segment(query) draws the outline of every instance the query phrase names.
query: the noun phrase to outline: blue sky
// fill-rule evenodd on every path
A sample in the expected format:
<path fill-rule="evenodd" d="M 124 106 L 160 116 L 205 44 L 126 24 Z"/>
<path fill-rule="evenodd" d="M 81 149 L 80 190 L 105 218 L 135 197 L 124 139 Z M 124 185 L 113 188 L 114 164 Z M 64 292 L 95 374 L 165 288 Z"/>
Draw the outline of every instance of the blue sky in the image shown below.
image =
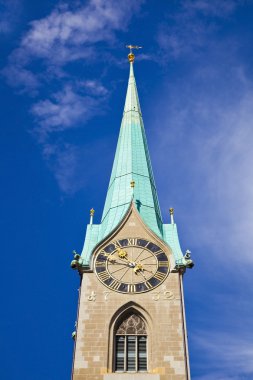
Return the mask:
<path fill-rule="evenodd" d="M 190 248 L 196 266 L 185 275 L 185 294 L 192 379 L 197 380 L 237 380 L 253 378 L 253 349 L 252 224 L 253 188 L 252 184 L 253 100 L 253 2 L 248 0 L 122 1 L 104 0 L 58 2 L 54 1 L 0 0 L 1 82 L 1 166 L 2 174 L 1 197 L 2 262 L 1 359 L 0 378 L 6 380 L 66 380 L 70 378 L 73 344 L 71 338 L 76 316 L 78 277 L 69 267 L 73 249 L 81 252 L 90 207 L 96 208 L 95 223 L 100 221 L 119 131 L 128 77 L 127 51 L 124 46 L 130 43 L 144 46 L 137 54 L 135 73 L 160 203 L 165 221 L 169 220 L 169 207 L 174 206 L 182 249 Z"/>

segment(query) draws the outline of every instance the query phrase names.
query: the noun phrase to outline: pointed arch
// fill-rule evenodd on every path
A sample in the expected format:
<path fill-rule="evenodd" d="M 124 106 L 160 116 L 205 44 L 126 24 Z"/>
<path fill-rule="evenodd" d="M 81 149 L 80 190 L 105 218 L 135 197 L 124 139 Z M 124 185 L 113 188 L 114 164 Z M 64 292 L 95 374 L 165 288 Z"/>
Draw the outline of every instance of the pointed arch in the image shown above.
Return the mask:
<path fill-rule="evenodd" d="M 137 209 L 133 201 L 129 204 L 129 207 L 119 223 L 108 235 L 97 243 L 92 250 L 90 254 L 89 262 L 90 268 L 93 268 L 95 258 L 99 251 L 115 238 L 120 233 L 118 232 L 124 230 L 125 226 L 129 220 L 132 214 L 137 218 L 137 221 L 143 229 L 142 235 L 147 234 L 150 240 L 155 242 L 164 249 L 164 251 L 168 254 L 170 261 L 170 268 L 174 267 L 174 261 L 172 248 L 168 244 L 165 240 L 157 235 L 145 222 L 142 218 Z M 132 237 L 141 237 L 135 235 Z"/>
<path fill-rule="evenodd" d="M 151 329 L 152 321 L 150 315 L 143 307 L 132 301 L 130 301 L 118 309 L 113 315 L 110 322 L 109 329 L 108 365 L 109 372 L 147 372 L 150 354 L 148 351 L 148 346 L 152 346 L 151 341 Z"/>

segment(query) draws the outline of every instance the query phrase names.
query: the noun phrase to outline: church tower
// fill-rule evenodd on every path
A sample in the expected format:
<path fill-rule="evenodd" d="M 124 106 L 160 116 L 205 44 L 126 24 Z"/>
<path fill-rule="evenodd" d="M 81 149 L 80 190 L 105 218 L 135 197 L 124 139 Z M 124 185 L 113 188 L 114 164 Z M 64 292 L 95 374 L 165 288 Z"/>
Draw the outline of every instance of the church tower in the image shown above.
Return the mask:
<path fill-rule="evenodd" d="M 87 227 L 83 250 L 81 255 L 76 254 L 71 264 L 73 269 L 77 269 L 81 277 L 78 317 L 76 331 L 73 335 L 75 341 L 72 380 L 189 380 L 190 376 L 185 317 L 182 277 L 186 269 L 193 266 L 189 250 L 183 255 L 179 243 L 176 224 L 174 222 L 174 211 L 170 208 L 170 224 L 163 223 L 152 169 L 133 69 L 134 57 L 131 45 L 129 57 L 130 72 L 123 116 L 110 180 L 104 207 L 101 224 L 93 224 L 94 209 L 90 213 L 90 223 Z"/>

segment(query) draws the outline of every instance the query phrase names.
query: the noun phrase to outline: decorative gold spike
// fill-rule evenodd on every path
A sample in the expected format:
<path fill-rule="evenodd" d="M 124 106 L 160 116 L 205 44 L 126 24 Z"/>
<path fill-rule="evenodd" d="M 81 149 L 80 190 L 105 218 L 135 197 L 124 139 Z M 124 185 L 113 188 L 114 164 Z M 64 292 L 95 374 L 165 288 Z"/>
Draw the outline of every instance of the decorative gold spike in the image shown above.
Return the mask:
<path fill-rule="evenodd" d="M 90 216 L 93 216 L 95 212 L 96 211 L 92 208 L 90 211 Z"/>
<path fill-rule="evenodd" d="M 170 215 L 174 215 L 174 208 L 170 208 L 169 211 L 170 211 Z"/>
<path fill-rule="evenodd" d="M 133 179 L 130 183 L 131 188 L 134 188 L 135 186 L 135 181 Z"/>

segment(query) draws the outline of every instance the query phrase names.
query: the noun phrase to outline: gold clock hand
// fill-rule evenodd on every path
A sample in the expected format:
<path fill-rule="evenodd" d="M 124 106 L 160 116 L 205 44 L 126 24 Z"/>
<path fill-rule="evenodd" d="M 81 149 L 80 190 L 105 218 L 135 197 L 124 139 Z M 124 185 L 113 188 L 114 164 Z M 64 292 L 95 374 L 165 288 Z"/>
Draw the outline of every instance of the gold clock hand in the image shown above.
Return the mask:
<path fill-rule="evenodd" d="M 121 248 L 117 248 L 116 250 L 118 253 L 119 258 L 123 260 L 126 260 L 129 264 L 133 264 L 133 261 L 129 260 L 127 256 L 128 255 L 126 251 L 122 250 Z"/>
<path fill-rule="evenodd" d="M 119 257 L 123 259 L 127 259 L 128 261 L 127 256 L 127 252 L 123 250 L 120 248 L 116 248 L 116 250 L 118 254 Z"/>
<path fill-rule="evenodd" d="M 144 268 L 143 269 L 143 270 L 152 274 L 153 274 L 153 272 Z"/>
<path fill-rule="evenodd" d="M 122 258 L 121 261 L 122 259 L 122 263 L 117 262 L 115 258 L 114 258 L 112 253 L 103 253 L 103 256 L 107 257 L 109 262 L 115 264 L 115 263 L 122 264 L 125 262 Z"/>
<path fill-rule="evenodd" d="M 146 282 L 147 280 L 147 279 L 145 275 L 144 275 L 142 271 L 141 271 L 137 273 L 140 273 L 145 280 Z"/>
<path fill-rule="evenodd" d="M 120 261 L 116 261 L 116 259 L 112 259 L 114 260 L 109 260 L 110 263 L 114 265 L 118 265 L 129 266 L 125 261 L 119 262 Z"/>
<path fill-rule="evenodd" d="M 140 271 L 143 271 L 143 268 L 141 263 L 137 263 L 139 264 L 136 264 L 134 268 L 134 272 L 136 273 Z"/>

